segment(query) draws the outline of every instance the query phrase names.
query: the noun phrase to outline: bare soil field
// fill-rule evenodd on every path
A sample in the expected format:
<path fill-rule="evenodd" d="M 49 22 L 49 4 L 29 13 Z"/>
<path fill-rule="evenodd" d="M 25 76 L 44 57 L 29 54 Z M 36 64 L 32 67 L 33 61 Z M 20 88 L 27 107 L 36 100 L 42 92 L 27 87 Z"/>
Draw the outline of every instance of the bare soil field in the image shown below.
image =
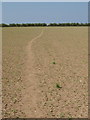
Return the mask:
<path fill-rule="evenodd" d="M 88 27 L 24 27 L 16 27 L 10 28 L 3 28 L 3 66 L 2 68 L 3 72 L 3 118 L 9 117 L 14 118 L 18 117 L 23 118 L 88 118 Z"/>
<path fill-rule="evenodd" d="M 0 120 L 2 117 L 2 28 L 0 28 Z"/>

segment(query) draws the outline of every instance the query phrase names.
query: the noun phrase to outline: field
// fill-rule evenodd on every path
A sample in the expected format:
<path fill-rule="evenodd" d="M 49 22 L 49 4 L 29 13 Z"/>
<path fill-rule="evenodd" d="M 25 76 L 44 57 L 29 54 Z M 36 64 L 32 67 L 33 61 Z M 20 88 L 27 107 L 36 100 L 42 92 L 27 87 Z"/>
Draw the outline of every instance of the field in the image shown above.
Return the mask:
<path fill-rule="evenodd" d="M 0 120 L 2 117 L 2 28 L 0 28 Z"/>
<path fill-rule="evenodd" d="M 3 28 L 3 54 L 2 52 L 3 58 L 3 69 L 2 67 L 3 73 L 3 117 L 14 117 L 12 118 L 18 117 L 25 118 L 23 117 L 30 118 L 45 118 L 43 117 L 50 118 L 88 118 L 88 27 L 14 27 L 10 28 L 5 27 L 7 28 Z"/>

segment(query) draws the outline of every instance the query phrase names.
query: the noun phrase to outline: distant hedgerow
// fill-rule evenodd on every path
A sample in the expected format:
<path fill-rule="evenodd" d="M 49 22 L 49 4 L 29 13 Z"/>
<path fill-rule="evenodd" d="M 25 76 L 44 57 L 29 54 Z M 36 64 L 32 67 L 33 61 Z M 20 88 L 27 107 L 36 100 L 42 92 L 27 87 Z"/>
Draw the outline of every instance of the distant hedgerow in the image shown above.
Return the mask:
<path fill-rule="evenodd" d="M 90 26 L 90 23 L 48 23 L 50 24 L 42 23 L 23 23 L 19 24 L 21 23 L 16 23 L 8 24 L 2 23 L 1 25 L 0 23 L 0 27 L 31 27 L 29 26 L 33 27 L 32 26 L 34 27 L 43 26 L 41 27 L 46 26 Z"/>

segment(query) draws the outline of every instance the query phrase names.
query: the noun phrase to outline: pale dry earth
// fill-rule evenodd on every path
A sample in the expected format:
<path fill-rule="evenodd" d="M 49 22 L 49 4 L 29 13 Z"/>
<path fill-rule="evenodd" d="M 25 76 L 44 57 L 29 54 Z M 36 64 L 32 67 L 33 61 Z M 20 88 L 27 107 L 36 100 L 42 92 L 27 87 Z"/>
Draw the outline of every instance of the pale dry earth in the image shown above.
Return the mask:
<path fill-rule="evenodd" d="M 23 86 L 22 85 L 24 80 L 22 80 L 23 78 L 23 72 L 24 66 L 26 59 L 26 46 L 27 46 L 29 41 L 31 40 L 41 32 L 41 27 L 40 29 L 38 28 L 21 28 L 15 27 L 17 28 L 3 28 L 2 33 L 3 38 L 2 43 L 2 52 L 3 62 L 2 66 L 3 76 L 2 81 L 3 81 L 2 85 L 3 89 L 3 99 L 2 97 L 3 103 L 3 117 L 12 117 L 10 118 L 23 117 L 24 115 L 23 110 L 21 110 L 21 105 L 20 107 L 21 99 L 21 92 L 23 88 Z"/>
<path fill-rule="evenodd" d="M 74 118 L 88 118 L 88 28 L 86 27 L 40 27 L 31 27 L 29 28 L 4 28 L 3 31 L 3 117 L 11 117 L 42 118 L 69 118 L 67 117 Z M 57 84 L 62 87 L 57 89 L 56 85 Z"/>
<path fill-rule="evenodd" d="M 2 28 L 0 28 L 0 120 L 2 117 Z"/>

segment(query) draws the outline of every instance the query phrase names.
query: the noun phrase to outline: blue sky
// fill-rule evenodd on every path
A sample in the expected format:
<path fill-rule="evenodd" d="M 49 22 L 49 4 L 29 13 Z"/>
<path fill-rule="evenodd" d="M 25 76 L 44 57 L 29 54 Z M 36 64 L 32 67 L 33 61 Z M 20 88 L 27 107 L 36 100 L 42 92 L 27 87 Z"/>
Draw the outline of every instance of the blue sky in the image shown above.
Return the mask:
<path fill-rule="evenodd" d="M 2 3 L 0 1 L 0 23 L 2 23 Z"/>
<path fill-rule="evenodd" d="M 49 23 L 56 22 L 54 23 L 71 22 L 77 22 L 81 23 L 81 22 L 83 23 L 88 22 L 88 2 L 3 2 L 2 5 L 2 9 L 3 7 L 2 11 L 3 17 L 1 18 L 3 18 L 2 22 L 5 23 L 39 23 L 37 22 Z"/>

